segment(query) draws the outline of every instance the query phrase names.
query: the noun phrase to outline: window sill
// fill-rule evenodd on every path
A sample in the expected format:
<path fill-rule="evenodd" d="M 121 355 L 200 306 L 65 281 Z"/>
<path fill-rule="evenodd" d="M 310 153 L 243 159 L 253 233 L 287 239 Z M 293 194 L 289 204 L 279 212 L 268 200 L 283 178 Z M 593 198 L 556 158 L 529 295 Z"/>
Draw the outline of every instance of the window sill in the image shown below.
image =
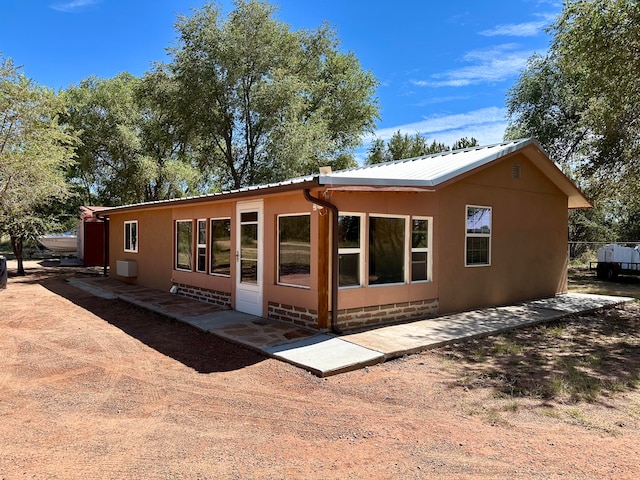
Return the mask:
<path fill-rule="evenodd" d="M 275 285 L 286 287 L 296 288 L 298 289 L 311 290 L 311 287 L 309 286 L 298 285 L 282 283 L 279 282 Z"/>

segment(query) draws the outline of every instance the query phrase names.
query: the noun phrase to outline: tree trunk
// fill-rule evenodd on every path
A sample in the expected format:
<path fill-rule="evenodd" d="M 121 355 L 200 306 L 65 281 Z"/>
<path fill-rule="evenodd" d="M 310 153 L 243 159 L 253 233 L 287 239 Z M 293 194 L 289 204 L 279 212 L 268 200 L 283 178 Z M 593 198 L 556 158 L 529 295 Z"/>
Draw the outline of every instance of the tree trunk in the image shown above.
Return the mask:
<path fill-rule="evenodd" d="M 11 244 L 13 252 L 17 261 L 17 276 L 24 276 L 25 272 L 23 262 L 23 242 L 22 238 L 18 238 L 11 236 Z"/>

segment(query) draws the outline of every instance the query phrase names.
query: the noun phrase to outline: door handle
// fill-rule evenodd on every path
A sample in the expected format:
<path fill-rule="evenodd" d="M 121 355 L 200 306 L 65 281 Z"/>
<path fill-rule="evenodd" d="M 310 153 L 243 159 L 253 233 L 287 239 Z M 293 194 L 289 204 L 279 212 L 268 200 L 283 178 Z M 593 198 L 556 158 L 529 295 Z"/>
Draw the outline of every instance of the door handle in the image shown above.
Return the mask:
<path fill-rule="evenodd" d="M 236 251 L 235 258 L 236 256 L 236 262 L 238 262 L 240 257 L 239 251 Z"/>

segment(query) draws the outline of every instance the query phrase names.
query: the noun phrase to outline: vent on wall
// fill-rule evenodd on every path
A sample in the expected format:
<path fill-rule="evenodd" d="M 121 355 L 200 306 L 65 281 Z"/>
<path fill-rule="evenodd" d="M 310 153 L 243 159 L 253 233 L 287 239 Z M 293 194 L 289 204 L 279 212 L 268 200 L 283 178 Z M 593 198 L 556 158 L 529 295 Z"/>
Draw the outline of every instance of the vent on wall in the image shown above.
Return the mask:
<path fill-rule="evenodd" d="M 512 178 L 515 179 L 520 179 L 521 177 L 521 165 L 518 163 L 513 163 L 512 166 Z"/>

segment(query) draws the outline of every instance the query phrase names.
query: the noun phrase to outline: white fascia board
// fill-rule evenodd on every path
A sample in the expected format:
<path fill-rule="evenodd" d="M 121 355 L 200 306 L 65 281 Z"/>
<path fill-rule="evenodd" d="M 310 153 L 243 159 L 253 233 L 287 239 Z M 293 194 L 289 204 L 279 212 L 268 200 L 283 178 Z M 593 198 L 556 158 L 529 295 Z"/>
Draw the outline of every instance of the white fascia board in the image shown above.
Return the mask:
<path fill-rule="evenodd" d="M 393 179 L 369 177 L 349 177 L 341 176 L 321 175 L 318 179 L 319 185 L 326 186 L 344 185 L 365 186 L 369 185 L 374 186 L 402 186 L 425 187 L 430 187 L 435 186 L 431 180 L 413 179 Z"/>

